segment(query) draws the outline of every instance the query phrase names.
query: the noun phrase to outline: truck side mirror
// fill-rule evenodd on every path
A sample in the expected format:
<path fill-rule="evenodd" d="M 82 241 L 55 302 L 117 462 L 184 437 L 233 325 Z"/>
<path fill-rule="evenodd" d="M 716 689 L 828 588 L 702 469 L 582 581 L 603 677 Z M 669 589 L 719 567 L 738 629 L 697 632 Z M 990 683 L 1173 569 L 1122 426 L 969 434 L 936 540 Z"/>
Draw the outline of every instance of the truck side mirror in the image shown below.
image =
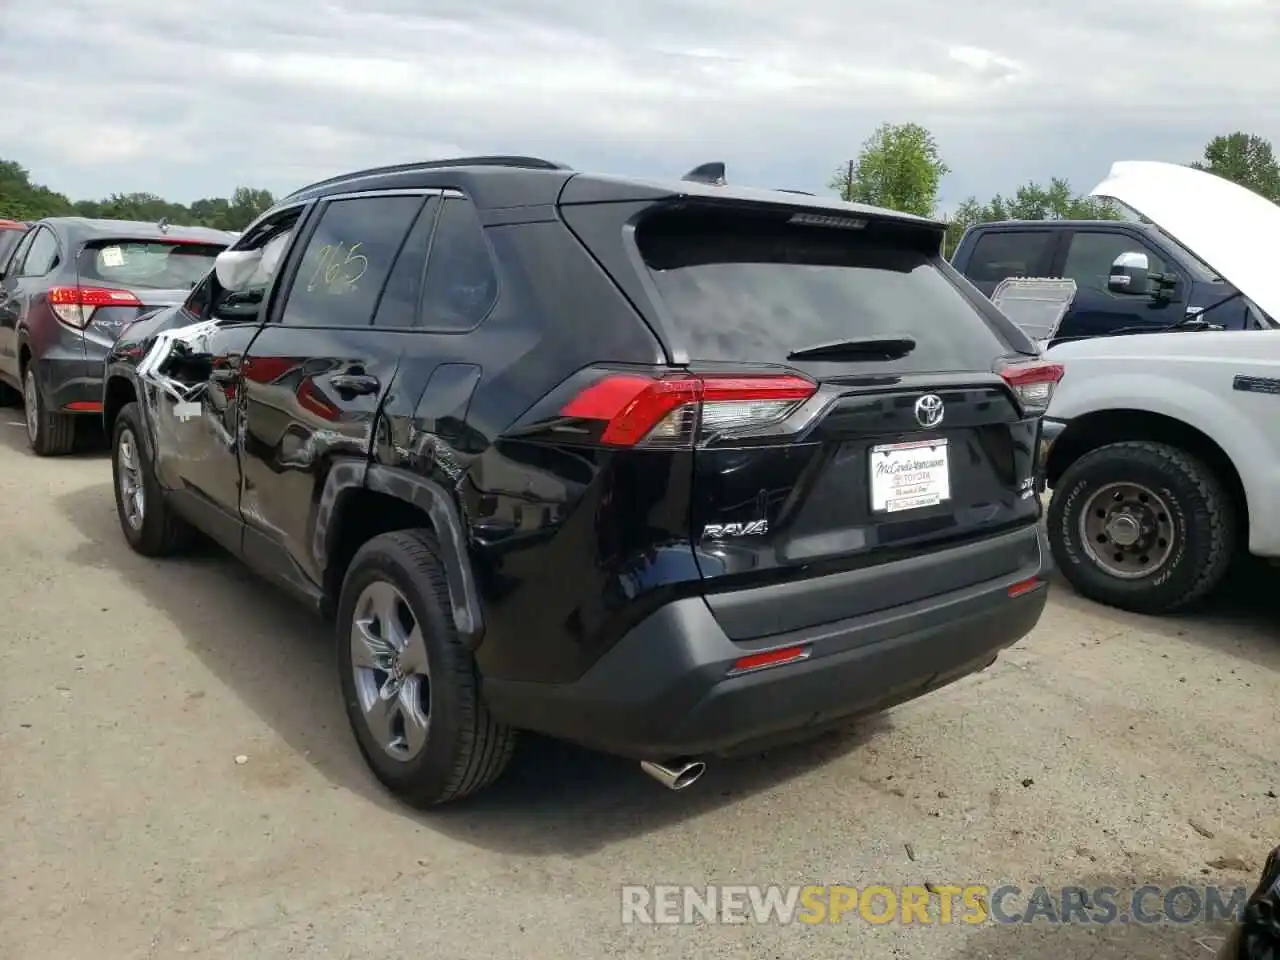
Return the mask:
<path fill-rule="evenodd" d="M 1131 295 L 1144 295 L 1149 293 L 1150 266 L 1149 257 L 1144 253 L 1131 251 L 1123 253 L 1116 258 L 1111 267 L 1106 287 L 1111 293 Z"/>

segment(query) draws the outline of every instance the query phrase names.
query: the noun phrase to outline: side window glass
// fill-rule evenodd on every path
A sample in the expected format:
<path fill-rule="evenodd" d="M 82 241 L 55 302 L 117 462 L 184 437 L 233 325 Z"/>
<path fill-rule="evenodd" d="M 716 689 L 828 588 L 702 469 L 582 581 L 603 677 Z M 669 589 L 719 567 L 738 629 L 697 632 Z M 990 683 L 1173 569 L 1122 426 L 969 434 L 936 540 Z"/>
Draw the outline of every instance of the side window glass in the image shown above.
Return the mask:
<path fill-rule="evenodd" d="M 1117 257 L 1126 252 L 1143 253 L 1148 256 L 1151 273 L 1164 273 L 1165 267 L 1162 260 L 1144 244 L 1138 240 L 1120 233 L 1108 232 L 1087 232 L 1079 231 L 1072 235 L 1063 270 L 1063 276 L 1075 280 L 1078 287 L 1105 291 L 1111 266 Z"/>
<path fill-rule="evenodd" d="M 374 309 L 401 244 L 425 201 L 421 196 L 386 196 L 329 201 L 304 252 L 281 315 L 282 324 L 315 327 L 355 327 L 371 325 Z"/>
<path fill-rule="evenodd" d="M 969 265 L 965 272 L 971 282 L 996 284 L 1011 277 L 1023 278 L 1032 277 L 1045 268 L 1045 259 L 1053 235 L 1047 231 L 993 231 L 981 235 L 975 245 Z"/>
<path fill-rule="evenodd" d="M 432 241 L 422 297 L 422 325 L 431 330 L 470 330 L 483 321 L 493 308 L 498 296 L 498 279 L 491 252 L 475 207 L 469 200 L 450 198 L 444 202 Z"/>
<path fill-rule="evenodd" d="M 58 248 L 56 239 L 50 230 L 43 228 L 38 228 L 29 248 L 21 272 L 21 276 L 26 277 L 42 276 L 49 272 L 57 260 Z"/>
<path fill-rule="evenodd" d="M 6 274 L 15 277 L 22 275 L 22 268 L 28 251 L 37 231 L 33 230 L 25 234 L 13 252 L 6 269 Z"/>
<path fill-rule="evenodd" d="M 211 305 L 215 282 L 212 272 L 195 286 L 184 305 L 184 309 L 195 316 L 204 318 L 208 316 Z"/>
<path fill-rule="evenodd" d="M 412 327 L 418 322 L 417 311 L 421 297 L 429 250 L 436 219 L 440 211 L 440 201 L 434 198 L 429 200 L 411 229 L 389 276 L 374 318 L 374 325 L 382 327 Z"/>
<path fill-rule="evenodd" d="M 11 256 L 23 238 L 24 234 L 17 230 L 9 230 L 0 228 L 0 275 L 5 272 Z"/>

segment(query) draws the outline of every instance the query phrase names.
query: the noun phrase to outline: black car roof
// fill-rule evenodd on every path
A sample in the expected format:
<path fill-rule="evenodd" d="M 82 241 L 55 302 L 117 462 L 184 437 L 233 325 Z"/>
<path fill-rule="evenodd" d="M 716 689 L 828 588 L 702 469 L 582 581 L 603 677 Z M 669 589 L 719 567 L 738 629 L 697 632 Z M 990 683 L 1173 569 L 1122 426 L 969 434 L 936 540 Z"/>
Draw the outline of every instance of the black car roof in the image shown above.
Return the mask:
<path fill-rule="evenodd" d="M 943 229 L 942 223 L 913 215 L 799 192 L 712 184 L 695 180 L 652 179 L 579 172 L 562 164 L 533 158 L 507 156 L 467 158 L 406 164 L 360 171 L 311 184 L 280 200 L 283 205 L 340 194 L 395 189 L 459 189 L 483 210 L 548 204 L 651 200 L 685 197 L 732 202 L 773 204 L 817 212 L 848 213 L 897 219 Z"/>
<path fill-rule="evenodd" d="M 229 246 L 236 238 L 235 234 L 225 231 L 202 227 L 170 225 L 163 229 L 156 223 L 77 217 L 51 217 L 39 221 L 77 243 L 105 239 L 198 241 Z"/>

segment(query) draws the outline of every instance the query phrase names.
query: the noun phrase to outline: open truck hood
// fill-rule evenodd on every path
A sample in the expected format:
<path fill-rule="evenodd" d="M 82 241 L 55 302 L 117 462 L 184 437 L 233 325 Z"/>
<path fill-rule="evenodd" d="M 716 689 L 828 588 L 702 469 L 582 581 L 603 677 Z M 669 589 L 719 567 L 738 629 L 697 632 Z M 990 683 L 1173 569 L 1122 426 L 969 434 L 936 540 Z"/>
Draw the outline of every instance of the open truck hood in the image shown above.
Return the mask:
<path fill-rule="evenodd" d="M 1176 164 L 1148 161 L 1122 161 L 1114 163 L 1107 178 L 1090 192 L 1093 196 L 1117 200 L 1142 215 L 1179 241 L 1274 320 L 1280 321 L 1280 272 L 1275 261 L 1280 238 L 1280 207 L 1247 189 L 1211 174 Z"/>
<path fill-rule="evenodd" d="M 1150 160 L 1121 160 L 1111 166 L 1111 174 L 1090 192 L 1093 196 L 1117 200 L 1146 217 L 1206 263 L 1272 319 L 1280 322 L 1280 271 L 1276 271 L 1276 248 L 1280 241 L 1280 207 L 1250 190 L 1215 175 L 1176 164 L 1165 164 Z"/>

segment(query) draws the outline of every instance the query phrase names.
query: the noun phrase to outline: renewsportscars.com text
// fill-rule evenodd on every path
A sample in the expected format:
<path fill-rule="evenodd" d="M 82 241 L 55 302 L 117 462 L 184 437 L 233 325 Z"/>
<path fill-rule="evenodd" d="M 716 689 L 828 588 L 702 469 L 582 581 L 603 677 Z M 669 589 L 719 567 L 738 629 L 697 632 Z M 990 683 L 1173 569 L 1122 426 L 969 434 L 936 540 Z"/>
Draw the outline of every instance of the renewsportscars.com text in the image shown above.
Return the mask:
<path fill-rule="evenodd" d="M 1146 885 L 1126 890 L 1114 887 L 1040 886 L 1026 890 L 1014 885 L 991 886 L 979 884 L 935 885 L 922 886 L 758 885 L 683 886 L 679 885 L 631 885 L 621 888 L 621 917 L 623 924 L 670 925 L 705 923 L 746 924 L 830 924 L 846 922 L 924 924 L 1042 923 L 1047 924 L 1184 924 L 1238 920 L 1250 893 L 1245 887 Z"/>

